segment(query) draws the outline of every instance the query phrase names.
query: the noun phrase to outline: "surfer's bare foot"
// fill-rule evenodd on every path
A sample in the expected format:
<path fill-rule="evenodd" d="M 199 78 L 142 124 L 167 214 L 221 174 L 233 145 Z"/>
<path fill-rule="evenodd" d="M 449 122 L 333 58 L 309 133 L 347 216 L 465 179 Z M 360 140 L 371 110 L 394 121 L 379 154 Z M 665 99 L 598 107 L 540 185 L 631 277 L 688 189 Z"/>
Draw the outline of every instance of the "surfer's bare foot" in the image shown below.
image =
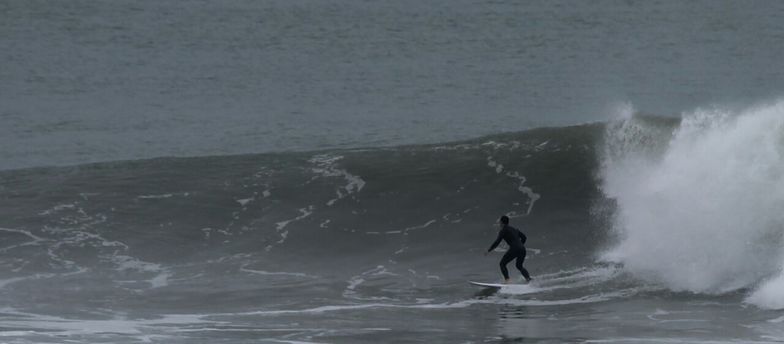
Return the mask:
<path fill-rule="evenodd" d="M 509 284 L 510 282 L 510 280 L 509 279 L 505 279 L 504 282 L 504 284 Z"/>

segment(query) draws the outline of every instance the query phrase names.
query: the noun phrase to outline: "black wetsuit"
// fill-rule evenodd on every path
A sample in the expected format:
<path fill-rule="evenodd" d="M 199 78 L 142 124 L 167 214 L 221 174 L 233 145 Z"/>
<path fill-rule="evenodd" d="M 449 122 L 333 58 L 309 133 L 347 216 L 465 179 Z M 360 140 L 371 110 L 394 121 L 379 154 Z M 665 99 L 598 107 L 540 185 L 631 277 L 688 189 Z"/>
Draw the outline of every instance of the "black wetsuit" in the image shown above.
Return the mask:
<path fill-rule="evenodd" d="M 530 280 L 530 276 L 527 270 L 522 266 L 526 256 L 526 251 L 524 244 L 526 241 L 526 236 L 516 228 L 506 225 L 499 231 L 497 238 L 488 250 L 489 252 L 495 249 L 503 239 L 508 244 L 509 250 L 504 255 L 500 262 L 500 269 L 505 279 L 509 279 L 509 274 L 506 266 L 511 260 L 516 259 L 515 266 L 527 280 Z"/>

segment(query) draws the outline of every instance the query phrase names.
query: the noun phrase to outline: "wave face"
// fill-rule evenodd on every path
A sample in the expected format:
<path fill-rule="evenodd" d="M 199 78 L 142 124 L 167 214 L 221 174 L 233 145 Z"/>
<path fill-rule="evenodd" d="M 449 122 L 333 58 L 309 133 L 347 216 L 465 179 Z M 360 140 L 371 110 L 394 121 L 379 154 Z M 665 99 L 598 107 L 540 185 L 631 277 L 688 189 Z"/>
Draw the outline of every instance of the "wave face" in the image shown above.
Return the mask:
<path fill-rule="evenodd" d="M 128 332 L 158 333 L 161 315 L 190 315 L 189 326 L 222 325 L 223 316 L 238 321 L 248 316 L 299 318 L 311 313 L 386 308 L 402 311 L 511 302 L 528 307 L 558 307 L 590 302 L 618 302 L 619 311 L 664 289 L 720 295 L 715 300 L 736 305 L 744 300 L 763 308 L 782 308 L 782 185 L 782 104 L 745 111 L 739 116 L 717 112 L 696 112 L 682 120 L 634 116 L 608 123 L 532 130 L 452 143 L 389 148 L 129 161 L 0 172 L 0 291 L 8 311 L 23 320 L 8 320 L 4 326 L 17 326 L 34 314 L 41 315 L 31 326 L 44 335 L 63 330 L 60 318 L 130 319 Z M 466 299 L 466 280 L 499 280 L 497 257 L 482 257 L 497 233 L 496 220 L 503 213 L 528 235 L 526 266 L 539 284 L 532 289 L 512 290 L 495 297 Z"/>
<path fill-rule="evenodd" d="M 781 308 L 784 304 L 784 294 L 779 287 L 782 282 L 782 241 L 784 233 L 784 113 L 784 102 L 735 113 L 718 110 L 699 110 L 685 116 L 678 128 L 633 118 L 617 121 L 607 127 L 602 167 L 602 188 L 605 194 L 616 201 L 613 225 L 617 243 L 603 255 L 609 260 L 623 263 L 625 268 L 643 279 L 662 284 L 673 290 L 717 294 L 742 289 L 752 289 L 748 301 L 765 308 Z"/>
<path fill-rule="evenodd" d="M 465 283 L 466 278 L 499 279 L 496 260 L 480 256 L 496 236 L 496 218 L 505 213 L 528 235 L 531 249 L 529 268 L 534 275 L 590 265 L 596 246 L 601 240 L 592 221 L 591 206 L 601 194 L 594 179 L 597 166 L 595 148 L 603 134 L 602 124 L 535 130 L 448 144 L 377 149 L 145 160 L 1 172 L 0 233 L 2 253 L 9 257 L 0 273 L 3 289 L 14 308 L 22 309 L 72 306 L 78 310 L 86 300 L 111 300 L 113 307 L 138 311 L 161 310 L 175 312 L 198 305 L 220 309 L 299 304 L 304 299 L 328 299 L 334 296 L 352 299 L 424 297 L 411 291 L 442 283 Z M 362 289 L 376 282 L 386 287 L 370 296 L 363 296 Z M 36 300 L 41 295 L 52 295 L 52 302 Z"/>

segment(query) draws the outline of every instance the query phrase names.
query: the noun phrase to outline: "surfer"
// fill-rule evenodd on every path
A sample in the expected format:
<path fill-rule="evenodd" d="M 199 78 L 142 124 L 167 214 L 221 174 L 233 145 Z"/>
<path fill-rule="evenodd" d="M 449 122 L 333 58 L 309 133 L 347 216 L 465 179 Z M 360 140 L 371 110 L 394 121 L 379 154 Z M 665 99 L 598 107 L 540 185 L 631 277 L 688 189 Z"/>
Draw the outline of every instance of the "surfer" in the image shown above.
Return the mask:
<path fill-rule="evenodd" d="M 485 254 L 486 255 L 495 249 L 503 239 L 508 244 L 509 248 L 500 261 L 500 268 L 506 283 L 509 283 L 509 273 L 506 265 L 514 259 L 516 259 L 515 266 L 520 271 L 528 283 L 532 280 L 528 272 L 523 266 L 526 255 L 526 250 L 524 246 L 526 240 L 526 236 L 516 228 L 509 226 L 509 217 L 504 215 L 499 220 L 500 230 L 496 239 Z"/>

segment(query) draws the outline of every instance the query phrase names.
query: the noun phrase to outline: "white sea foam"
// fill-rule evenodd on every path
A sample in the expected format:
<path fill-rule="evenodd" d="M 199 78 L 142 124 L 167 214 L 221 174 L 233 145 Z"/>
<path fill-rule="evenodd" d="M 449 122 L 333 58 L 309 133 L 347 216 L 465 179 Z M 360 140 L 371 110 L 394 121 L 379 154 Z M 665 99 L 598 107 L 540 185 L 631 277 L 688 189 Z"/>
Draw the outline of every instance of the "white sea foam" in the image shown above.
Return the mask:
<path fill-rule="evenodd" d="M 537 150 L 541 150 L 543 149 L 549 144 L 550 140 L 547 140 L 539 144 L 535 147 Z"/>
<path fill-rule="evenodd" d="M 133 270 L 142 273 L 153 273 L 156 275 L 147 280 L 151 288 L 160 288 L 168 285 L 169 279 L 172 275 L 170 271 L 159 264 L 146 262 L 130 256 L 116 254 L 111 257 L 112 261 L 117 265 L 117 270 L 122 271 Z"/>
<path fill-rule="evenodd" d="M 137 199 L 165 199 L 175 197 L 177 196 L 182 197 L 186 197 L 190 196 L 190 192 L 179 192 L 177 193 L 169 193 L 159 194 L 141 195 L 137 196 Z"/>
<path fill-rule="evenodd" d="M 247 273 L 265 276 L 288 276 L 308 278 L 317 278 L 303 273 L 286 272 L 270 271 L 257 270 L 253 269 L 249 269 L 243 266 L 239 270 Z"/>
<path fill-rule="evenodd" d="M 663 284 L 671 289 L 710 293 L 720 293 L 753 286 L 764 281 L 747 300 L 753 304 L 768 308 L 784 308 L 784 278 L 782 274 L 782 244 L 784 237 L 784 118 L 784 101 L 748 110 L 738 114 L 717 110 L 699 110 L 687 115 L 677 131 L 668 136 L 658 129 L 633 118 L 609 127 L 603 167 L 603 191 L 618 203 L 614 224 L 619 243 L 604 255 L 606 259 L 623 263 L 625 268 L 641 278 Z M 655 139 L 665 139 L 662 152 L 656 155 Z"/>
<path fill-rule="evenodd" d="M 0 336 L 9 337 L 34 335 L 43 336 L 51 336 L 60 339 L 64 336 L 105 335 L 129 335 L 138 338 L 141 342 L 145 342 L 152 338 L 166 338 L 170 336 L 145 333 L 152 331 L 178 332 L 185 325 L 192 326 L 210 324 L 219 325 L 224 323 L 220 321 L 205 320 L 203 315 L 180 314 L 176 315 L 164 315 L 156 319 L 128 319 L 119 315 L 112 319 L 97 320 L 87 319 L 74 319 L 62 317 L 22 312 L 9 308 L 5 308 L 1 310 L 4 315 L 0 322 L 0 326 L 18 329 L 14 331 L 3 331 Z"/>
<path fill-rule="evenodd" d="M 544 288 L 540 288 L 532 284 L 509 284 L 511 285 L 506 285 L 500 288 L 498 292 L 502 294 L 521 295 L 536 293 L 546 290 Z"/>
<path fill-rule="evenodd" d="M 614 279 L 620 274 L 621 270 L 615 266 L 598 266 L 596 267 L 585 267 L 577 269 L 564 271 L 537 276 L 536 283 L 540 285 L 552 285 L 561 288 L 573 288 L 596 284 Z"/>
<path fill-rule="evenodd" d="M 170 198 L 174 196 L 175 195 L 171 193 L 167 193 L 167 194 L 144 195 L 137 196 L 137 198 L 142 199 L 163 199 Z"/>
<path fill-rule="evenodd" d="M 360 285 L 366 282 L 370 278 L 381 276 L 398 276 L 397 274 L 390 272 L 384 265 L 378 265 L 377 267 L 363 272 L 350 278 L 347 286 L 343 293 L 343 297 L 360 300 L 386 300 L 389 298 L 383 297 L 360 297 L 356 289 Z"/>
<path fill-rule="evenodd" d="M 296 314 L 320 314 L 329 312 L 350 311 L 361 309 L 378 308 L 426 309 L 427 310 L 439 310 L 465 308 L 475 305 L 489 304 L 540 307 L 579 304 L 597 303 L 625 297 L 634 292 L 633 290 L 621 290 L 614 292 L 588 295 L 581 297 L 569 299 L 540 300 L 536 299 L 498 298 L 471 299 L 453 302 L 437 303 L 400 304 L 388 303 L 373 303 L 342 305 L 331 305 L 315 307 L 306 309 L 290 310 L 277 310 L 257 311 L 231 315 L 253 315 L 274 316 Z"/>
<path fill-rule="evenodd" d="M 402 230 L 405 234 L 406 233 L 410 231 L 422 229 L 426 228 L 431 225 L 437 222 L 437 220 L 433 219 L 425 223 L 424 224 L 410 227 L 408 227 Z"/>
<path fill-rule="evenodd" d="M 514 140 L 507 142 L 500 142 L 492 141 L 493 140 L 482 143 L 481 146 L 487 146 L 491 147 L 495 150 L 504 149 L 516 149 L 522 146 L 521 142 Z M 468 148 L 475 148 L 472 146 L 468 146 Z"/>
<path fill-rule="evenodd" d="M 98 243 L 99 246 L 108 247 L 121 247 L 125 249 L 129 249 L 127 245 L 119 241 L 109 240 L 98 234 L 80 230 L 76 230 L 68 228 L 44 227 L 43 231 L 55 234 L 68 234 L 68 237 L 58 239 L 57 243 L 49 248 L 57 248 L 63 245 L 82 245 L 87 242 L 93 241 Z"/>
<path fill-rule="evenodd" d="M 237 202 L 243 207 L 245 207 L 251 202 L 255 200 L 255 196 L 247 198 L 241 199 L 234 200 Z"/>
<path fill-rule="evenodd" d="M 287 239 L 288 235 L 288 230 L 285 230 L 286 226 L 293 222 L 299 221 L 313 214 L 314 206 L 311 205 L 306 208 L 298 209 L 301 215 L 294 218 L 276 223 L 276 229 L 281 238 L 276 244 L 281 244 Z"/>
<path fill-rule="evenodd" d="M 352 194 L 360 192 L 364 187 L 366 183 L 361 177 L 352 174 L 344 169 L 340 169 L 336 167 L 336 162 L 344 158 L 343 156 L 321 155 L 317 155 L 308 160 L 312 163 L 317 166 L 312 169 L 314 173 L 322 177 L 342 177 L 346 180 L 347 184 L 336 189 L 337 198 L 326 201 L 326 206 L 332 206 L 338 201 Z"/>
<path fill-rule="evenodd" d="M 778 275 L 763 282 L 745 301 L 763 308 L 774 309 L 784 309 L 784 275 L 780 272 Z"/>
<path fill-rule="evenodd" d="M 612 266 L 599 266 L 590 268 L 586 267 L 577 269 L 534 276 L 534 281 L 527 285 L 515 284 L 502 287 L 498 292 L 508 294 L 527 294 L 547 292 L 555 290 L 584 288 L 597 285 L 601 283 L 609 281 L 617 277 L 621 271 L 619 268 Z"/>
<path fill-rule="evenodd" d="M 490 157 L 488 157 L 488 166 L 492 168 L 499 174 L 503 172 L 504 168 L 503 164 L 498 163 L 495 161 Z"/>
<path fill-rule="evenodd" d="M 66 204 L 63 204 L 57 205 L 49 209 L 39 212 L 39 215 L 45 216 L 60 212 L 66 209 L 75 209 L 76 207 L 76 203 L 70 203 Z"/>
<path fill-rule="evenodd" d="M 525 185 L 527 178 L 516 171 L 508 171 L 504 174 L 508 177 L 515 179 L 519 181 L 518 190 L 527 197 L 527 201 L 524 203 L 528 205 L 523 214 L 518 214 L 515 212 L 511 212 L 507 214 L 511 217 L 515 217 L 524 216 L 530 214 L 533 208 L 535 203 L 541 196 L 533 191 L 534 190 Z M 504 166 L 496 161 L 491 156 L 487 158 L 488 166 L 494 169 L 497 174 L 502 174 L 504 171 Z M 546 142 L 539 146 L 546 145 Z"/>
<path fill-rule="evenodd" d="M 168 286 L 169 282 L 169 278 L 173 275 L 167 271 L 163 271 L 154 277 L 148 280 L 148 283 L 150 283 L 151 288 L 159 288 L 163 287 Z"/>
<path fill-rule="evenodd" d="M 55 274 L 47 273 L 42 274 L 38 273 L 40 274 L 35 274 L 27 276 L 4 279 L 0 280 L 0 289 L 4 288 L 9 285 L 19 282 L 27 280 L 34 280 L 46 278 L 50 278 L 55 276 Z"/>
<path fill-rule="evenodd" d="M 0 252 L 5 252 L 19 247 L 26 246 L 30 246 L 37 245 L 42 242 L 46 241 L 46 239 L 40 237 L 26 230 L 5 228 L 0 228 L 0 231 L 18 233 L 28 237 L 32 240 L 21 243 L 0 248 Z"/>
<path fill-rule="evenodd" d="M 454 223 L 458 223 L 462 222 L 462 219 L 460 218 L 459 217 L 460 216 L 459 213 L 455 214 L 451 213 L 447 213 L 442 216 L 442 220 L 445 222 Z M 454 217 L 458 217 L 458 218 L 454 219 L 452 218 Z"/>

